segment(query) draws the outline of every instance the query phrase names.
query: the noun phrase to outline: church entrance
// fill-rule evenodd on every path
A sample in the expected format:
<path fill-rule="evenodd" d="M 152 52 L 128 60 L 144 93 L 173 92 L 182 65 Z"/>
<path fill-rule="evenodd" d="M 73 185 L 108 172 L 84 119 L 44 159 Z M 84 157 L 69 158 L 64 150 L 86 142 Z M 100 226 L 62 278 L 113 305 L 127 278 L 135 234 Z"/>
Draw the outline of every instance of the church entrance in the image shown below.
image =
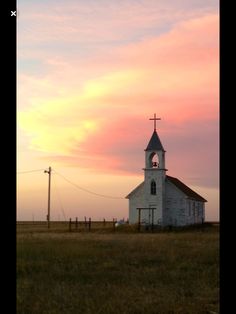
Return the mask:
<path fill-rule="evenodd" d="M 154 210 L 156 210 L 156 208 L 154 207 L 139 207 L 141 208 L 136 208 L 138 211 L 138 230 L 141 231 L 141 225 L 144 225 L 146 230 L 151 229 L 153 232 L 154 226 Z M 143 217 L 147 218 L 144 220 L 143 221 L 142 217 L 142 213 L 144 214 Z"/>

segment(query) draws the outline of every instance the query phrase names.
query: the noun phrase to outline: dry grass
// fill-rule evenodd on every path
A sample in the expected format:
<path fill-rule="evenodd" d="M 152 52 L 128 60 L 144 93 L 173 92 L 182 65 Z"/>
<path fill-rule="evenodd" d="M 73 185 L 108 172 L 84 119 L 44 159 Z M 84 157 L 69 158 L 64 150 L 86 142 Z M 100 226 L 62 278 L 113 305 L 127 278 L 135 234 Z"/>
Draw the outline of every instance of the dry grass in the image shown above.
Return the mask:
<path fill-rule="evenodd" d="M 217 227 L 209 227 L 204 230 L 188 230 L 176 232 L 138 233 L 131 229 L 112 232 L 112 226 L 109 231 L 103 232 L 98 228 L 98 232 L 69 232 L 56 227 L 48 233 L 46 227 L 39 229 L 31 226 L 26 228 L 21 226 L 18 230 L 17 241 L 17 313 L 45 314 L 84 313 L 101 313 L 106 314 L 123 313 L 219 313 L 219 233 Z"/>

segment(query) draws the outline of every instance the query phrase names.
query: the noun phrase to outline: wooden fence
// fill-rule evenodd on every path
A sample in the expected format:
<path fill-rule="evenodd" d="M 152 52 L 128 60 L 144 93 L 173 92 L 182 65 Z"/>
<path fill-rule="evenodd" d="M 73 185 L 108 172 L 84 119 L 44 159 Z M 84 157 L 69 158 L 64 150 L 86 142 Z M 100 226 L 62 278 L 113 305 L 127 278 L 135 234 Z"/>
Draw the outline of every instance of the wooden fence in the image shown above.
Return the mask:
<path fill-rule="evenodd" d="M 91 232 L 89 231 L 104 230 L 116 230 L 116 225 L 117 219 L 113 217 L 113 220 L 106 220 L 105 218 L 99 221 L 97 220 L 92 220 L 91 216 L 90 218 L 84 217 L 84 220 L 79 220 L 77 216 L 73 219 L 71 218 L 67 221 L 51 221 L 50 227 L 48 230 L 48 226 L 47 221 L 17 221 L 16 223 L 17 231 L 21 232 L 33 230 L 34 231 L 42 232 L 46 230 L 51 231 L 56 231 L 60 232 L 67 231 L 71 232 L 82 231 L 86 231 Z"/>

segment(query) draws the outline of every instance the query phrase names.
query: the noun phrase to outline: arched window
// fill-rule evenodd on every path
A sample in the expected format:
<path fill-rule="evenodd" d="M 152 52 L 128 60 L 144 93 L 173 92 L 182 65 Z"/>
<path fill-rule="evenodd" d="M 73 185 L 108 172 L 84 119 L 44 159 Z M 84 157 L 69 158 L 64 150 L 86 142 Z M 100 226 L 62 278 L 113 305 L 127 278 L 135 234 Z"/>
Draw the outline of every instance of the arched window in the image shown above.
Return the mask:
<path fill-rule="evenodd" d="M 156 183 L 153 179 L 151 182 L 151 193 L 152 195 L 156 195 Z"/>

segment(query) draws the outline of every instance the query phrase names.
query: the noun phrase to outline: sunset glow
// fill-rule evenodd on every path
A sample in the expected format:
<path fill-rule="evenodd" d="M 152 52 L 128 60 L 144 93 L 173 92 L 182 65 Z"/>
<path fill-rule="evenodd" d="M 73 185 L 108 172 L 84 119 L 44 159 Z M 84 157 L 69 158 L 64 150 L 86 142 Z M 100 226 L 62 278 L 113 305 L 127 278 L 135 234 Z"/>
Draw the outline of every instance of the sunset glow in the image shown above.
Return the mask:
<path fill-rule="evenodd" d="M 52 219 L 63 219 L 62 207 L 67 217 L 90 217 L 94 219 L 128 218 L 128 202 L 124 197 L 143 180 L 144 150 L 152 134 L 153 126 L 149 119 L 155 112 L 162 120 L 157 122 L 157 132 L 166 151 L 167 174 L 179 178 L 207 199 L 206 216 L 207 220 L 219 220 L 219 214 L 219 66 L 219 26 L 218 5 L 217 1 L 174 1 L 144 1 L 72 0 L 64 1 L 46 0 L 41 2 L 20 0 L 18 4 L 19 15 L 17 25 L 18 64 L 17 81 L 17 124 L 18 128 L 17 145 L 18 172 L 45 169 L 51 166 L 55 171 L 52 177 Z M 17 219 L 22 220 L 45 219 L 47 204 L 47 176 L 41 171 L 18 174 Z M 77 189 L 64 180 L 57 172 L 82 188 L 98 193 L 121 198 L 113 199 L 96 196 Z"/>

